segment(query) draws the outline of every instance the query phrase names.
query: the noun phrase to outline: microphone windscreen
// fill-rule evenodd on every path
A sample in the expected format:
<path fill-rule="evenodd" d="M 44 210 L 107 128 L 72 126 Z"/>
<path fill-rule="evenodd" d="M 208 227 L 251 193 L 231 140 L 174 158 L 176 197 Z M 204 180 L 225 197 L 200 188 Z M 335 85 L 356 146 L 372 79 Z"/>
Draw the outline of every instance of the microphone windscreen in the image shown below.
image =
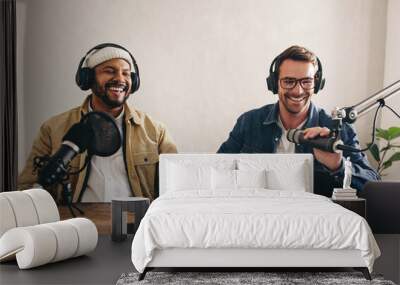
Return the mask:
<path fill-rule="evenodd" d="M 102 157 L 113 155 L 121 146 L 121 141 L 122 141 L 120 132 L 113 117 L 103 112 L 90 112 L 82 118 L 81 122 L 88 126 L 92 133 L 92 137 L 88 146 L 88 151 L 91 155 L 104 156 Z"/>
<path fill-rule="evenodd" d="M 93 133 L 91 129 L 85 124 L 81 122 L 77 123 L 75 123 L 68 131 L 63 138 L 63 141 L 67 141 L 71 142 L 76 145 L 81 153 L 86 150 L 93 135 Z"/>

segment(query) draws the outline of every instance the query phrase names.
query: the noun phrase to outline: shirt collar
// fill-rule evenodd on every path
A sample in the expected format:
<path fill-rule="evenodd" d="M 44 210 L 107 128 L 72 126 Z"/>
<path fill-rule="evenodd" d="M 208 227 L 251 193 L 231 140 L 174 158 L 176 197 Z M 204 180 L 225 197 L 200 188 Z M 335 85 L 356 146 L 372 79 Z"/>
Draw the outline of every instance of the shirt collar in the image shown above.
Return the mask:
<path fill-rule="evenodd" d="M 280 116 L 278 116 L 278 121 L 277 123 L 282 130 L 286 132 L 287 131 L 283 125 L 283 124 L 281 120 Z M 307 120 L 307 118 L 299 124 L 296 128 L 297 129 L 302 129 L 305 124 Z"/>
<path fill-rule="evenodd" d="M 318 125 L 319 119 L 319 111 L 317 107 L 311 102 L 310 101 L 310 106 L 308 111 L 308 115 L 306 120 L 302 128 L 308 128 L 313 127 Z M 270 125 L 274 123 L 275 124 L 279 125 L 279 101 L 277 101 L 272 107 L 272 111 L 268 113 L 263 123 L 265 125 Z"/>
<path fill-rule="evenodd" d="M 272 111 L 268 113 L 263 123 L 264 125 L 268 125 L 273 124 L 273 123 L 278 124 L 279 105 L 279 101 L 277 101 L 272 107 Z"/>

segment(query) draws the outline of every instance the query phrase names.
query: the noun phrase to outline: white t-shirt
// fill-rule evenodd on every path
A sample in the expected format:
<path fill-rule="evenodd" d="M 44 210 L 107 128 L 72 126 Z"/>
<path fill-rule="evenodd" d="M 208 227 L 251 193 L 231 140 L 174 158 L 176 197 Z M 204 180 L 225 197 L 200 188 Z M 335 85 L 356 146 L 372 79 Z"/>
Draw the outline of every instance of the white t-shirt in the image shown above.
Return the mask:
<path fill-rule="evenodd" d="M 82 202 L 111 202 L 112 198 L 124 197 L 128 197 L 132 196 L 123 157 L 122 145 L 117 152 L 111 156 L 106 157 L 96 156 L 94 155 L 91 160 L 91 168 L 88 181 L 87 186 L 82 198 Z M 122 137 L 123 135 L 123 131 L 122 129 L 124 109 L 119 116 L 115 120 Z M 92 111 L 91 106 L 88 111 Z"/>
<path fill-rule="evenodd" d="M 287 131 L 283 125 L 283 124 L 279 115 L 278 118 L 278 124 L 279 126 L 282 130 L 282 135 L 279 141 L 277 146 L 276 153 L 295 153 L 295 143 L 290 142 L 287 138 Z M 296 128 L 298 129 L 302 128 L 305 123 L 307 119 L 304 120 L 304 121 L 299 124 Z"/>

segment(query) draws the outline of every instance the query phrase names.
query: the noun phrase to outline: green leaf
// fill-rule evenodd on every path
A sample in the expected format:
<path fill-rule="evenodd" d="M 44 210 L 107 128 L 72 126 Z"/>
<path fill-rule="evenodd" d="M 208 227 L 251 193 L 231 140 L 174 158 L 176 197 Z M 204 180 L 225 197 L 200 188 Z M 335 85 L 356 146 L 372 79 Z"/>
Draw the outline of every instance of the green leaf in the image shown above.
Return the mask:
<path fill-rule="evenodd" d="M 376 143 L 375 145 L 375 143 L 371 145 L 371 143 L 368 143 L 367 146 L 370 147 L 369 150 L 373 157 L 378 163 L 380 160 L 379 148 L 378 147 Z"/>
<path fill-rule="evenodd" d="M 393 154 L 388 160 L 383 163 L 383 169 L 385 169 L 391 166 L 393 162 L 398 161 L 400 160 L 400 152 L 396 152 L 398 153 Z"/>
<path fill-rule="evenodd" d="M 393 154 L 388 160 L 389 161 L 393 161 L 391 162 L 398 161 L 400 160 L 400 152 L 397 152 Z"/>
<path fill-rule="evenodd" d="M 382 166 L 382 170 L 389 168 L 392 164 L 392 162 L 391 161 L 388 161 L 384 162 Z"/>
<path fill-rule="evenodd" d="M 387 131 L 389 141 L 390 140 L 395 139 L 395 138 L 400 137 L 400 127 L 390 127 Z"/>
<path fill-rule="evenodd" d="M 386 140 L 389 140 L 389 135 L 387 130 L 379 128 L 376 128 L 376 135 L 374 135 L 378 138 L 382 138 Z"/>

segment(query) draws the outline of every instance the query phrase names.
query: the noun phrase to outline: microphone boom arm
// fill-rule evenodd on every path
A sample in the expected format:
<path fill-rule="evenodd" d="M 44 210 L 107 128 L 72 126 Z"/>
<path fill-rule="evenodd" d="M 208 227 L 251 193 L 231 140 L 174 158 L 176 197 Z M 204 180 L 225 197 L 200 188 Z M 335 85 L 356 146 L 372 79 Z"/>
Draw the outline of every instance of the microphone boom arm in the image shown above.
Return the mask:
<path fill-rule="evenodd" d="M 336 108 L 332 113 L 332 118 L 335 120 L 340 120 L 344 122 L 350 123 L 354 123 L 358 118 L 358 117 L 362 116 L 366 114 L 370 111 L 377 107 L 385 105 L 385 101 L 396 94 L 399 94 L 400 88 L 400 80 L 393 83 L 381 90 L 377 92 L 355 105 L 348 107 L 340 108 Z"/>

